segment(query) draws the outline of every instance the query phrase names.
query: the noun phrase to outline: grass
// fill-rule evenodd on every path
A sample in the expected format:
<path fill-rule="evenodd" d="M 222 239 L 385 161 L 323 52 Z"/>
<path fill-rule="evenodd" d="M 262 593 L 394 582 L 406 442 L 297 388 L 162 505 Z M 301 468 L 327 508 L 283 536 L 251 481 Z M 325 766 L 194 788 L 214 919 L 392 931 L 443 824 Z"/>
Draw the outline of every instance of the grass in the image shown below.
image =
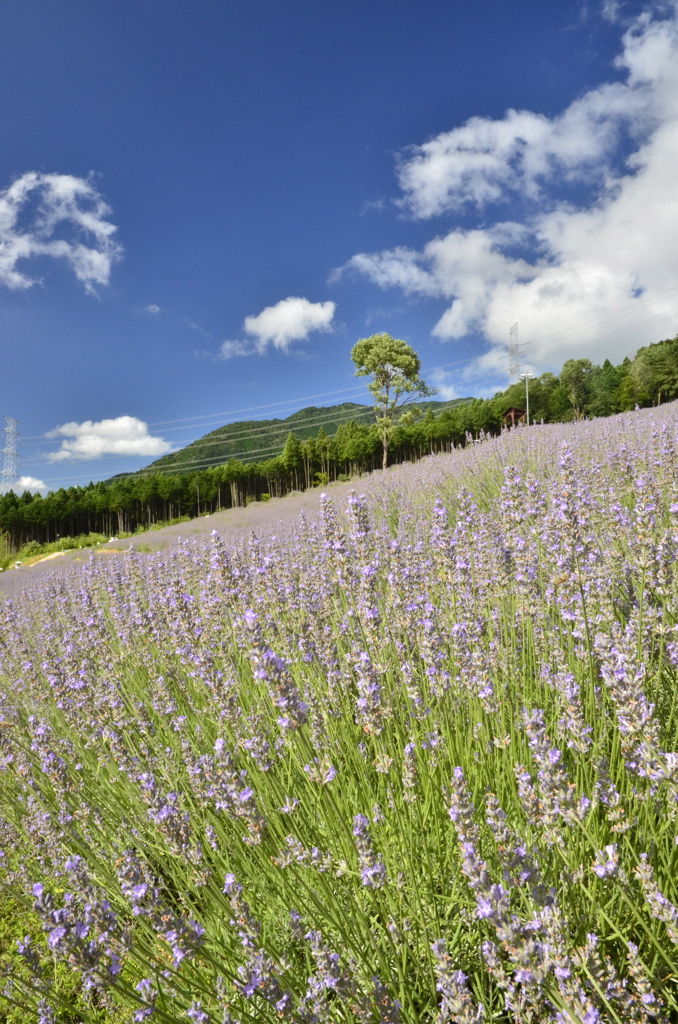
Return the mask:
<path fill-rule="evenodd" d="M 106 542 L 108 538 L 104 534 L 90 533 L 71 537 L 65 537 L 49 543 L 41 544 L 35 541 L 31 541 L 21 547 L 17 552 L 11 553 L 6 543 L 0 545 L 0 569 L 5 570 L 18 563 L 31 563 L 50 554 L 83 548 L 95 547 Z"/>
<path fill-rule="evenodd" d="M 17 551 L 10 551 L 6 538 L 0 536 L 0 571 L 6 570 L 17 564 L 32 564 L 50 554 L 73 550 L 98 547 L 111 539 L 107 535 L 98 533 L 89 533 L 70 537 L 64 537 L 48 543 L 41 544 L 36 541 L 31 541 L 24 545 Z M 191 521 L 191 516 L 179 516 L 160 523 L 155 523 L 148 527 L 140 527 L 132 533 L 126 532 L 119 532 L 114 539 L 127 539 L 136 535 Z"/>

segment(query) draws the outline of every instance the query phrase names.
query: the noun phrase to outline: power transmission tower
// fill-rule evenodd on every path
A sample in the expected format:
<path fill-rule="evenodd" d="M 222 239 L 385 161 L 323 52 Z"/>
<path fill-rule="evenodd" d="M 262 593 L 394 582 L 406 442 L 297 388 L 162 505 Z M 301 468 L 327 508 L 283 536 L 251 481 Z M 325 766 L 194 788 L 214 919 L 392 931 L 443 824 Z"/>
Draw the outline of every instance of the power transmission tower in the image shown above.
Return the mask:
<path fill-rule="evenodd" d="M 509 356 L 509 384 L 516 383 L 520 378 L 520 345 L 518 341 L 518 323 L 515 323 L 510 329 Z"/>
<path fill-rule="evenodd" d="M 18 465 L 19 461 L 18 448 L 19 434 L 17 430 L 17 421 L 9 417 L 4 417 L 6 426 L 4 427 L 5 447 L 1 450 L 4 457 L 1 484 L 3 494 L 15 488 L 18 481 Z"/>

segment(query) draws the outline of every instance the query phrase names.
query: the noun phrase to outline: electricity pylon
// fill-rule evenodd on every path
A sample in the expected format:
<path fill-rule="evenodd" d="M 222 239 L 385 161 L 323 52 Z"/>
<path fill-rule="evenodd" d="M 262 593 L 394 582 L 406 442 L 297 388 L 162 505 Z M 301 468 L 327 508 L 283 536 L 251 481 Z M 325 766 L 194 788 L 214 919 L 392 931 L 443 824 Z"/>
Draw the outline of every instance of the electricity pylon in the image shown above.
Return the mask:
<path fill-rule="evenodd" d="M 18 482 L 18 465 L 19 461 L 18 448 L 19 435 L 16 420 L 5 416 L 4 438 L 6 446 L 1 450 L 4 457 L 1 484 L 3 494 L 15 488 Z"/>

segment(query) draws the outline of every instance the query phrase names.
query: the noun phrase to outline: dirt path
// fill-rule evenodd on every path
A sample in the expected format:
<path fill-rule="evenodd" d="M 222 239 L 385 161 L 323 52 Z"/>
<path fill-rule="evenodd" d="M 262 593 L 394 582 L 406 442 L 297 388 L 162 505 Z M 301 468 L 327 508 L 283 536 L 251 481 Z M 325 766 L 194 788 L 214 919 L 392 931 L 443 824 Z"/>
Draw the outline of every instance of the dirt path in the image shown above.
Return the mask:
<path fill-rule="evenodd" d="M 254 503 L 244 508 L 231 509 L 179 524 L 137 534 L 130 538 L 112 541 L 95 549 L 85 548 L 52 555 L 31 564 L 10 569 L 0 573 L 0 600 L 27 591 L 44 577 L 46 573 L 63 572 L 88 561 L 93 549 L 96 557 L 111 558 L 131 547 L 144 552 L 161 550 L 180 538 L 196 538 L 209 535 L 214 529 L 225 539 L 236 540 L 252 531 L 266 535 L 279 524 L 288 524 L 296 520 L 302 510 L 310 516 L 317 514 L 321 492 L 325 490 L 338 505 L 342 505 L 350 489 L 371 490 L 382 473 L 376 472 L 367 477 L 346 483 L 333 483 L 301 493 L 294 493 L 283 498 L 274 498 L 264 503 Z"/>

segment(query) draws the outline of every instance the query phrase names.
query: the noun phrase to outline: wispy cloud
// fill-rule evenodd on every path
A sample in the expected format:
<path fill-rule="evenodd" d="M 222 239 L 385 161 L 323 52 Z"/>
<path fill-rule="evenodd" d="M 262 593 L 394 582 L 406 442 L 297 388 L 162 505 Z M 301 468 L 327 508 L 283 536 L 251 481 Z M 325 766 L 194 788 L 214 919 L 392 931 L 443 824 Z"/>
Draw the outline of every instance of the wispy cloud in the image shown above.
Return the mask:
<path fill-rule="evenodd" d="M 219 351 L 219 359 L 226 360 L 236 356 L 247 356 L 255 353 L 256 349 L 252 344 L 239 340 L 226 340 L 221 345 Z"/>
<path fill-rule="evenodd" d="M 51 438 L 63 438 L 60 449 L 45 456 L 49 462 L 96 459 L 106 455 L 135 456 L 159 456 L 171 451 L 171 445 L 159 437 L 155 437 L 149 434 L 147 424 L 136 417 L 128 416 L 121 416 L 96 422 L 89 420 L 81 423 L 71 422 L 57 427 L 44 436 Z"/>
<path fill-rule="evenodd" d="M 603 0 L 600 7 L 600 12 L 603 19 L 613 24 L 619 21 L 623 4 L 618 0 Z"/>
<path fill-rule="evenodd" d="M 364 322 L 366 327 L 371 326 L 374 322 L 383 323 L 391 319 L 402 316 L 406 311 L 406 305 L 385 306 L 371 307 L 366 310 Z"/>
<path fill-rule="evenodd" d="M 213 335 L 207 331 L 198 324 L 188 318 L 184 318 L 184 322 L 186 323 L 188 327 L 198 333 L 202 336 L 208 339 L 212 339 Z"/>
<path fill-rule="evenodd" d="M 389 200 L 385 196 L 380 196 L 372 200 L 365 200 L 360 210 L 360 215 L 364 216 L 369 213 L 374 212 L 381 212 L 388 208 L 389 204 Z"/>
<path fill-rule="evenodd" d="M 155 304 L 150 304 L 143 308 L 143 312 L 147 313 L 151 315 L 157 315 L 162 311 L 162 307 Z"/>
<path fill-rule="evenodd" d="M 248 336 L 247 340 L 228 340 L 223 342 L 220 348 L 219 357 L 223 359 L 254 354 L 263 354 L 270 346 L 287 354 L 293 342 L 306 341 L 312 332 L 325 332 L 330 331 L 336 307 L 332 301 L 314 303 L 303 297 L 288 297 L 274 305 L 267 307 L 258 315 L 246 317 L 243 324 L 243 332 Z"/>
<path fill-rule="evenodd" d="M 115 241 L 116 226 L 105 219 L 111 211 L 90 180 L 69 175 L 28 172 L 15 180 L 9 187 L 0 192 L 0 283 L 11 289 L 27 289 L 40 279 L 28 275 L 23 268 L 25 261 L 44 256 L 65 261 L 89 293 L 95 293 L 95 287 L 109 284 L 112 265 L 122 257 L 122 247 Z"/>
<path fill-rule="evenodd" d="M 451 375 L 449 372 L 442 370 L 435 370 L 428 375 L 430 383 L 436 388 L 438 400 L 449 401 L 461 397 L 453 385 L 450 381 Z"/>
<path fill-rule="evenodd" d="M 418 251 L 403 246 L 375 253 L 359 253 L 346 265 L 384 288 L 396 287 L 406 294 L 447 299 L 450 303 L 431 331 L 442 340 L 461 338 L 472 332 L 481 332 L 491 346 L 473 370 L 499 367 L 510 324 L 519 321 L 522 339 L 531 341 L 530 359 L 536 368 L 556 368 L 571 355 L 618 359 L 638 347 L 675 331 L 678 320 L 678 198 L 674 173 L 678 162 L 678 4 L 674 2 L 637 18 L 624 33 L 617 68 L 625 74 L 623 80 L 591 89 L 553 119 L 528 111 L 510 111 L 500 120 L 475 118 L 407 152 L 399 167 L 401 207 L 420 220 L 475 210 L 480 222 L 476 228 L 443 230 Z M 507 219 L 508 204 L 520 199 L 521 220 Z M 574 203 L 583 186 L 586 199 Z M 568 191 L 575 182 L 579 193 Z"/>

